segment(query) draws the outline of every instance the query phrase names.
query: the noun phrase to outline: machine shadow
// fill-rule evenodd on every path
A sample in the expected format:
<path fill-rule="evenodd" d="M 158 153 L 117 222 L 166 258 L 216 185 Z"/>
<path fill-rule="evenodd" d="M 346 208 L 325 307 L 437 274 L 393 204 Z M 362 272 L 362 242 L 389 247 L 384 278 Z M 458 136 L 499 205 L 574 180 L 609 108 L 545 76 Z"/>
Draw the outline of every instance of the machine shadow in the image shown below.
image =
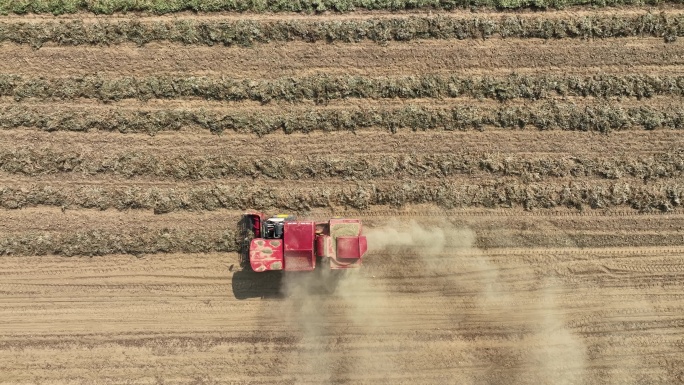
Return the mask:
<path fill-rule="evenodd" d="M 264 299 L 275 298 L 283 298 L 284 296 L 281 290 L 283 277 L 282 271 L 268 271 L 259 273 L 255 272 L 250 269 L 244 269 L 233 273 L 232 279 L 232 290 L 236 299 L 241 300 L 253 298 L 260 298 Z"/>
<path fill-rule="evenodd" d="M 241 270 L 234 272 L 232 278 L 232 290 L 236 299 L 241 300 L 253 298 L 260 298 L 264 299 L 273 298 L 282 298 L 281 288 L 283 276 L 282 271 L 268 271 L 259 273 L 252 271 L 249 261 L 249 254 L 250 242 L 254 235 L 252 232 L 252 223 L 248 216 L 244 215 L 237 225 L 239 248 L 238 250 Z"/>
<path fill-rule="evenodd" d="M 282 299 L 288 297 L 294 298 L 302 296 L 321 296 L 334 295 L 340 283 L 345 277 L 347 272 L 341 271 L 317 269 L 309 272 L 291 272 L 275 271 L 255 272 L 249 268 L 233 272 L 232 281 L 232 290 L 236 299 L 243 300 L 252 298 L 271 299 Z"/>

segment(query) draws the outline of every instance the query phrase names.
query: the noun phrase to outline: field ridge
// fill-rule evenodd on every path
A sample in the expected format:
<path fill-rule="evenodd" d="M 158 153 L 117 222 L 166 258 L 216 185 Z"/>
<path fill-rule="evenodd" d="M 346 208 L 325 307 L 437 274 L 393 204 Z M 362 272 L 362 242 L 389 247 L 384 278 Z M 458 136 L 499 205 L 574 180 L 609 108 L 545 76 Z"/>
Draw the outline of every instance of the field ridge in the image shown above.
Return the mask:
<path fill-rule="evenodd" d="M 471 8 L 492 8 L 507 9 L 530 8 L 536 9 L 561 8 L 576 6 L 612 7 L 617 6 L 650 6 L 673 4 L 681 4 L 680 0 L 514 0 L 395 0 L 391 1 L 383 0 L 294 0 L 285 2 L 277 0 L 254 1 L 246 0 L 217 0 L 210 2 L 200 2 L 189 0 L 170 2 L 154 0 L 142 2 L 131 0 L 30 0 L 26 1 L 8 0 L 0 4 L 0 14 L 50 13 L 56 15 L 80 12 L 89 12 L 108 15 L 116 13 L 143 12 L 162 14 L 187 11 L 202 12 L 295 12 L 310 13 L 330 11 L 335 12 L 347 12 L 357 10 L 387 10 L 391 11 L 406 10 L 445 10 Z"/>
<path fill-rule="evenodd" d="M 251 46 L 255 44 L 296 41 L 314 42 L 318 41 L 351 43 L 369 40 L 380 43 L 392 41 L 402 42 L 429 39 L 447 40 L 452 39 L 525 38 L 557 39 L 572 38 L 589 39 L 631 37 L 661 37 L 667 42 L 674 42 L 679 37 L 684 36 L 684 12 L 655 12 L 634 13 L 608 13 L 598 12 L 587 15 L 569 15 L 547 17 L 543 14 L 519 14 L 455 16 L 435 16 L 413 15 L 409 16 L 335 20 L 252 20 L 248 19 L 224 20 L 181 19 L 149 22 L 139 19 L 109 21 L 104 19 L 86 23 L 80 20 L 36 20 L 25 22 L 0 20 L 0 42 L 28 44 L 37 49 L 47 43 L 67 46 L 88 45 L 111 45 L 131 42 L 140 46 L 153 42 L 169 42 L 196 45 L 226 45 Z"/>

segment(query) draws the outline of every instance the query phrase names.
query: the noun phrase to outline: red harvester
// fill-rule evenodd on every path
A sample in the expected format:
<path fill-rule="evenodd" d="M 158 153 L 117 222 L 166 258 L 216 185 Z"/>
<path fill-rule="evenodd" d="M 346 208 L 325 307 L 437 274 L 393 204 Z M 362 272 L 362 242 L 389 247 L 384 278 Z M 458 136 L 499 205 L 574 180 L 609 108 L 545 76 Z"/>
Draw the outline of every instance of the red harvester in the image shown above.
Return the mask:
<path fill-rule="evenodd" d="M 290 215 L 278 215 L 269 217 L 262 213 L 246 213 L 243 219 L 249 234 L 249 265 L 255 273 L 273 270 L 296 271 L 312 271 L 318 265 L 335 269 L 359 268 L 367 248 L 367 241 L 365 236 L 361 235 L 362 225 L 359 219 L 332 219 L 327 222 L 301 221 Z"/>

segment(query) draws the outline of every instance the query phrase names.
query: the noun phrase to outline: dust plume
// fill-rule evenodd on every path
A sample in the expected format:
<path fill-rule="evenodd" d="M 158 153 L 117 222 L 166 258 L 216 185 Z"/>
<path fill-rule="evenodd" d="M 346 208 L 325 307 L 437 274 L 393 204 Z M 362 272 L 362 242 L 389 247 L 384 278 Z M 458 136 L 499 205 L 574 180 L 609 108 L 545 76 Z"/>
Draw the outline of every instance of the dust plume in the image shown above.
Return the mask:
<path fill-rule="evenodd" d="M 445 225 L 431 227 L 412 222 L 391 221 L 380 227 L 366 229 L 369 248 L 363 269 L 350 271 L 318 270 L 312 273 L 284 273 L 282 283 L 283 300 L 278 302 L 277 314 L 285 329 L 295 331 L 299 337 L 296 347 L 286 355 L 283 375 L 294 383 L 324 383 L 361 382 L 374 375 L 381 379 L 398 375 L 397 383 L 412 383 L 408 376 L 429 364 L 441 372 L 446 383 L 526 383 L 583 384 L 587 349 L 582 340 L 567 327 L 563 309 L 557 305 L 556 294 L 564 291 L 560 283 L 540 276 L 531 268 L 520 267 L 520 260 L 507 264 L 506 257 L 484 252 L 476 246 L 476 233 L 468 228 Z M 418 313 L 409 306 L 398 307 L 393 304 L 432 299 L 440 297 L 440 307 Z M 385 286 L 389 280 L 374 280 L 373 273 L 394 276 L 409 287 L 412 280 L 430 280 L 416 285 L 415 289 Z M 397 327 L 406 328 L 405 324 L 417 325 L 414 337 L 401 343 L 393 340 Z M 356 349 L 347 349 L 353 339 Z M 430 328 L 419 328 L 423 324 L 434 325 Z"/>
<path fill-rule="evenodd" d="M 449 380 L 458 382 L 531 383 L 582 384 L 586 359 L 586 349 L 581 339 L 565 327 L 563 312 L 556 304 L 554 293 L 559 291 L 559 283 L 548 280 L 542 281 L 534 291 L 514 290 L 518 283 L 508 277 L 508 273 L 500 262 L 475 247 L 476 235 L 471 229 L 447 226 L 425 227 L 414 221 L 405 224 L 394 221 L 383 227 L 370 229 L 366 234 L 370 250 L 387 254 L 411 251 L 421 262 L 420 268 L 425 269 L 435 282 L 434 286 L 441 292 L 445 305 L 440 316 L 454 321 L 456 325 L 469 325 L 476 324 L 483 333 L 501 333 L 515 343 L 501 356 L 486 355 L 487 348 L 474 342 L 464 344 L 471 336 L 461 335 L 461 341 L 456 341 L 444 348 L 465 351 L 461 356 L 474 357 L 468 367 L 492 368 L 490 373 L 473 373 L 471 378 L 464 378 L 462 373 L 457 373 Z M 525 281 L 531 282 L 540 281 L 531 270 Z M 469 312 L 456 313 L 450 309 L 474 309 Z M 430 345 L 426 350 L 435 350 Z M 510 320 L 515 320 L 512 328 Z M 522 293 L 528 297 L 520 298 Z M 503 362 L 515 363 L 503 365 Z"/>
<path fill-rule="evenodd" d="M 379 228 L 373 228 L 366 231 L 365 234 L 367 238 L 370 251 L 376 251 L 400 248 L 419 248 L 421 252 L 421 256 L 426 256 L 430 257 L 443 252 L 448 247 L 455 250 L 469 249 L 473 247 L 475 236 L 471 230 L 464 228 L 450 228 L 434 227 L 426 228 L 414 221 L 408 222 L 408 227 L 397 220 L 391 220 L 386 226 Z"/>
<path fill-rule="evenodd" d="M 333 365 L 333 357 L 329 354 L 331 342 L 328 330 L 329 311 L 324 299 L 316 293 L 316 287 L 323 282 L 322 277 L 311 274 L 304 274 L 297 272 L 285 272 L 281 284 L 281 291 L 285 297 L 281 307 L 281 313 L 285 324 L 290 326 L 289 330 L 298 330 L 302 336 L 299 342 L 299 349 L 291 354 L 289 362 L 289 371 L 296 375 L 295 380 L 299 383 L 306 377 L 312 377 L 324 383 L 329 383 L 335 374 L 330 372 Z"/>
<path fill-rule="evenodd" d="M 565 321 L 562 315 L 564 310 L 559 308 L 553 294 L 558 288 L 558 283 L 552 280 L 548 280 L 537 299 L 539 301 L 537 306 L 531 309 L 524 319 L 531 324 L 531 333 L 524 338 L 522 342 L 529 347 L 528 353 L 522 357 L 525 368 L 526 382 L 530 383 L 577 384 L 585 383 L 586 349 L 583 342 L 580 338 L 565 327 Z"/>
<path fill-rule="evenodd" d="M 287 373 L 297 383 L 309 382 L 314 383 L 336 383 L 342 381 L 348 381 L 356 376 L 379 372 L 390 372 L 395 370 L 391 358 L 386 355 L 376 353 L 374 347 L 379 339 L 385 347 L 387 342 L 382 339 L 382 320 L 389 316 L 383 312 L 389 308 L 386 292 L 381 285 L 373 284 L 370 279 L 357 270 L 331 270 L 323 268 L 314 272 L 286 272 L 283 276 L 281 289 L 284 299 L 280 304 L 281 312 L 289 329 L 298 331 L 301 338 L 297 345 L 297 349 L 289 354 Z M 368 340 L 368 346 L 339 354 L 340 350 L 349 338 Z"/>

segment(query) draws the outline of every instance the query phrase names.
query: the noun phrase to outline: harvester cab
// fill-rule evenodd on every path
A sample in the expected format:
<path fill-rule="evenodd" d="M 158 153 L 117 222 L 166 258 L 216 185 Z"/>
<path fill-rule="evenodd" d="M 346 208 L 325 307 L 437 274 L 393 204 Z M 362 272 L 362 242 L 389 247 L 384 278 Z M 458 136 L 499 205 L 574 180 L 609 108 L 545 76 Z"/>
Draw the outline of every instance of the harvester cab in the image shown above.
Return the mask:
<path fill-rule="evenodd" d="M 293 216 L 285 214 L 280 214 L 265 220 L 264 238 L 269 239 L 283 239 L 285 221 L 294 221 L 296 218 Z"/>
<path fill-rule="evenodd" d="M 283 214 L 269 217 L 262 213 L 248 213 L 244 215 L 243 222 L 248 230 L 244 245 L 249 244 L 249 252 L 243 254 L 249 259 L 242 264 L 256 272 L 277 270 L 290 271 L 312 271 L 318 267 L 336 270 L 360 267 L 363 257 L 367 250 L 367 239 L 362 234 L 361 220 L 355 219 L 332 219 L 326 222 L 300 221 L 293 216 Z"/>

